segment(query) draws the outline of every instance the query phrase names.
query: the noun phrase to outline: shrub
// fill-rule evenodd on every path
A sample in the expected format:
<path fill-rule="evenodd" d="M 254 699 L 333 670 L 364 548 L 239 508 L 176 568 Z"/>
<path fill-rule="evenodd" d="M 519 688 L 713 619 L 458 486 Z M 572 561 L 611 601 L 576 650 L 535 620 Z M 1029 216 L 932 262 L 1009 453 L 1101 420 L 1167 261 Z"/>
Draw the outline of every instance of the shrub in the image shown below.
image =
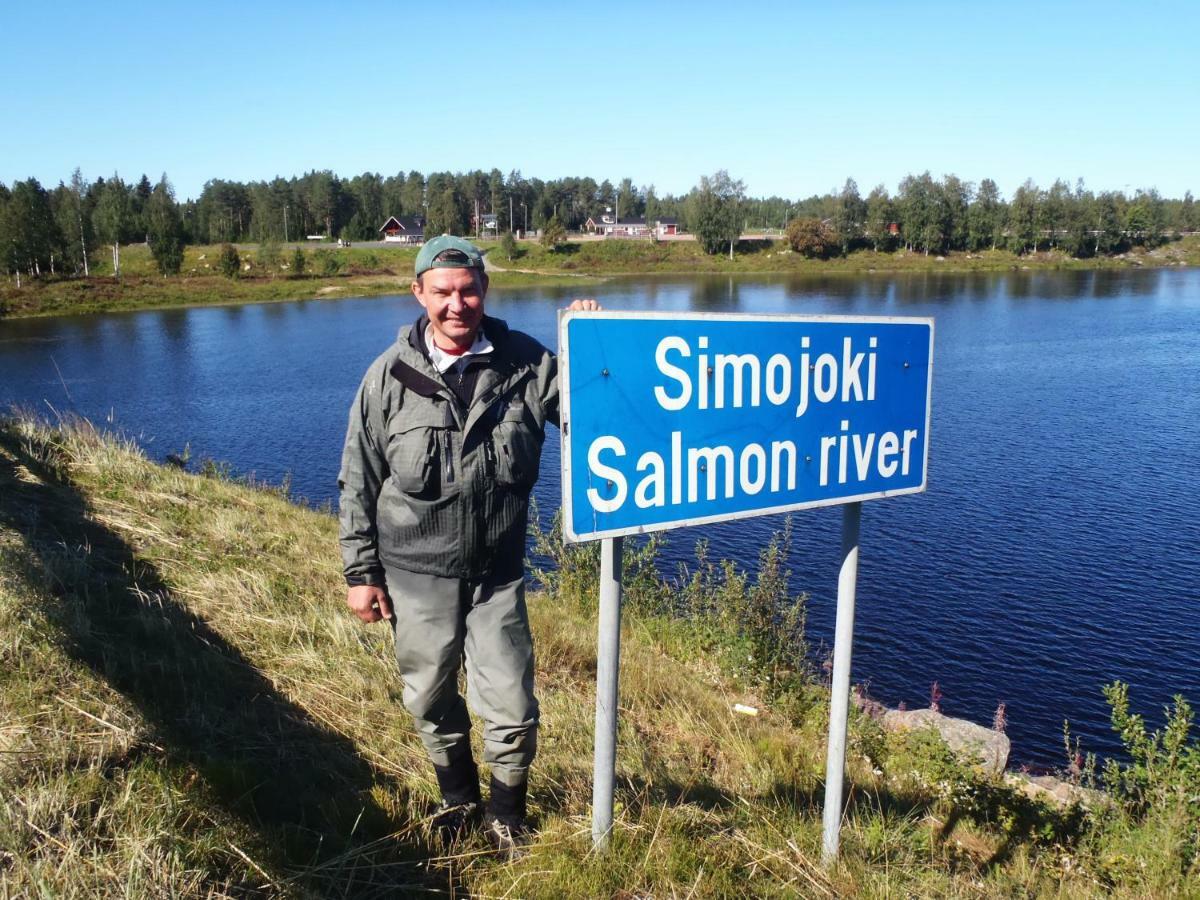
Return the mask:
<path fill-rule="evenodd" d="M 799 218 L 789 222 L 785 238 L 793 250 L 809 258 L 826 259 L 837 249 L 836 235 L 829 226 L 814 218 Z"/>
<path fill-rule="evenodd" d="M 1164 710 L 1166 721 L 1165 729 L 1148 734 L 1143 717 L 1130 712 L 1128 686 L 1120 681 L 1104 686 L 1104 695 L 1110 707 L 1112 728 L 1119 734 L 1130 761 L 1123 764 L 1110 757 L 1105 763 L 1104 780 L 1106 788 L 1137 816 L 1151 806 L 1180 806 L 1191 820 L 1191 831 L 1200 840 L 1200 757 L 1200 742 L 1189 739 L 1194 713 L 1183 695 L 1175 695 L 1173 706 Z"/>
<path fill-rule="evenodd" d="M 561 245 L 565 243 L 567 239 L 567 233 L 565 228 L 560 221 L 556 217 L 552 217 L 543 230 L 540 243 L 545 248 L 553 252 Z"/>
<path fill-rule="evenodd" d="M 231 243 L 227 243 L 222 246 L 218 256 L 217 267 L 221 274 L 229 278 L 237 278 L 241 270 L 241 261 L 237 249 Z"/>
<path fill-rule="evenodd" d="M 332 276 L 336 275 L 341 271 L 342 263 L 340 259 L 334 254 L 326 250 L 318 250 L 314 255 L 314 260 L 318 273 L 323 276 Z"/>
<path fill-rule="evenodd" d="M 305 273 L 307 262 L 307 258 L 302 248 L 296 247 L 291 258 L 291 273 L 293 277 L 302 277 Z"/>
<path fill-rule="evenodd" d="M 268 239 L 263 241 L 260 245 L 257 254 L 257 263 L 273 276 L 278 272 L 282 256 L 280 246 L 276 241 Z"/>
<path fill-rule="evenodd" d="M 499 244 L 499 248 L 509 262 L 517 258 L 519 252 L 517 242 L 511 231 L 503 233 L 500 238 Z"/>

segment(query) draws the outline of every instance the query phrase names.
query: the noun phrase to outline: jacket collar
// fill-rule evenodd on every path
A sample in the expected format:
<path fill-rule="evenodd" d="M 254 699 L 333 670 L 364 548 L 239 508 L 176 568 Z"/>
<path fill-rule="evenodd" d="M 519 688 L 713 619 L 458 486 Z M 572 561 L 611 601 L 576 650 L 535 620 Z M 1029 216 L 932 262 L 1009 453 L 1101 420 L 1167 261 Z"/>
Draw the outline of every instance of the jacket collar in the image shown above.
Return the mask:
<path fill-rule="evenodd" d="M 412 325 L 402 327 L 397 343 L 400 352 L 389 368 L 391 374 L 399 380 L 403 386 L 421 396 L 430 397 L 440 394 L 448 395 L 449 391 L 430 359 L 424 339 L 425 331 L 429 323 L 428 316 L 422 313 Z M 484 315 L 481 325 L 484 333 L 494 346 L 494 352 L 480 359 L 487 362 L 487 369 L 480 378 L 486 381 L 484 387 L 493 388 L 511 375 L 514 368 L 506 353 L 510 330 L 504 320 Z"/>

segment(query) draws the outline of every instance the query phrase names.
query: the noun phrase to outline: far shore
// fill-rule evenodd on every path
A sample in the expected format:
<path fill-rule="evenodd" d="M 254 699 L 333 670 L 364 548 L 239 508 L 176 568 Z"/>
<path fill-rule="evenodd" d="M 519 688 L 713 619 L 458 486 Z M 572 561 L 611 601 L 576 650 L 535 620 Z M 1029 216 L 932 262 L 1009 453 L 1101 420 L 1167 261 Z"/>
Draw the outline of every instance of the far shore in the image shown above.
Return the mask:
<path fill-rule="evenodd" d="M 732 259 L 725 255 L 707 256 L 694 241 L 604 240 L 571 241 L 555 250 L 524 240 L 510 259 L 496 241 L 483 241 L 493 286 L 500 289 L 533 286 L 577 286 L 582 290 L 608 278 L 640 275 L 671 276 L 726 275 L 845 276 L 1150 268 L 1200 265 L 1200 236 L 1189 236 L 1152 250 L 1137 250 L 1115 256 L 1077 259 L 1056 251 L 1019 255 L 1003 250 L 938 255 L 861 250 L 830 259 L 809 259 L 791 251 L 784 242 L 770 238 L 741 240 Z M 285 247 L 268 263 L 257 245 L 239 245 L 241 271 L 232 279 L 216 273 L 217 245 L 188 247 L 181 276 L 157 276 L 148 247 L 138 244 L 121 248 L 121 277 L 113 277 L 109 260 L 97 261 L 89 278 L 46 277 L 24 281 L 19 289 L 11 278 L 0 285 L 0 320 L 116 311 L 376 296 L 407 292 L 417 248 L 381 244 L 306 247 L 306 272 L 298 278 L 287 269 L 293 248 Z"/>

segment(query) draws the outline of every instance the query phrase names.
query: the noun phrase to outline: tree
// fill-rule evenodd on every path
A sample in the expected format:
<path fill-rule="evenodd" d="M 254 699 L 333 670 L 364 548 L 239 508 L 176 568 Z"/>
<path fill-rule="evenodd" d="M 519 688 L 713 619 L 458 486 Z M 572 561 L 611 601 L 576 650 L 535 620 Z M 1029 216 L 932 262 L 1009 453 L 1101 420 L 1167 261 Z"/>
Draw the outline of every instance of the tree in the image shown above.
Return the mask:
<path fill-rule="evenodd" d="M 437 188 L 431 198 L 425 230 L 426 236 L 435 236 L 443 234 L 463 235 L 467 233 L 466 215 L 461 197 L 453 183 L 447 183 Z"/>
<path fill-rule="evenodd" d="M 1067 229 L 1071 196 L 1070 188 L 1063 179 L 1057 179 L 1045 194 L 1041 206 L 1041 213 L 1038 218 L 1040 231 L 1046 235 L 1050 248 L 1055 250 L 1059 245 L 1063 234 Z"/>
<path fill-rule="evenodd" d="M 1089 223 L 1092 216 L 1091 212 L 1095 201 L 1091 192 L 1086 190 L 1082 179 L 1078 179 L 1074 192 L 1066 197 L 1063 230 L 1058 243 L 1063 251 L 1074 257 L 1078 258 L 1090 255 L 1092 250 L 1092 244 L 1089 233 Z"/>
<path fill-rule="evenodd" d="M 637 190 L 633 185 L 632 180 L 627 177 L 622 179 L 617 190 L 616 203 L 617 214 L 627 219 L 636 218 L 642 214 L 644 206 Z"/>
<path fill-rule="evenodd" d="M 825 259 L 832 254 L 839 244 L 836 234 L 830 226 L 816 218 L 806 217 L 791 220 L 788 225 L 785 238 L 793 250 L 809 258 Z"/>
<path fill-rule="evenodd" d="M 410 171 L 401 188 L 400 193 L 403 205 L 402 210 L 404 215 L 420 217 L 424 219 L 426 213 L 425 206 L 425 178 L 421 172 L 414 170 Z"/>
<path fill-rule="evenodd" d="M 942 240 L 933 248 L 939 251 L 950 250 L 961 250 L 966 248 L 968 236 L 968 211 L 971 198 L 972 186 L 950 173 L 944 177 L 938 187 L 936 198 L 937 221 Z"/>
<path fill-rule="evenodd" d="M 892 239 L 891 227 L 895 219 L 893 204 L 884 185 L 880 184 L 873 189 L 866 201 L 866 231 L 875 251 L 888 249 Z"/>
<path fill-rule="evenodd" d="M 856 182 L 848 177 L 837 199 L 836 210 L 833 218 L 832 227 L 843 256 L 848 254 L 852 246 L 862 234 L 863 224 L 866 217 L 866 207 L 860 196 Z"/>
<path fill-rule="evenodd" d="M 5 206 L 3 231 L 5 268 L 10 273 L 17 275 L 19 284 L 22 271 L 34 276 L 42 275 L 43 270 L 52 271 L 54 254 L 61 251 L 62 237 L 55 219 L 48 194 L 35 177 L 15 184 Z"/>
<path fill-rule="evenodd" d="M 77 275 L 81 271 L 86 278 L 90 273 L 90 252 L 94 239 L 90 210 L 87 200 L 87 185 L 80 171 L 75 168 L 69 185 L 60 187 L 56 193 L 58 200 L 55 210 L 56 221 L 63 237 L 63 250 L 65 262 L 72 266 Z"/>
<path fill-rule="evenodd" d="M 541 239 L 541 245 L 551 251 L 556 251 L 562 245 L 566 243 L 567 237 L 566 229 L 556 217 L 552 217 L 546 225 L 543 231 Z"/>
<path fill-rule="evenodd" d="M 221 248 L 218 256 L 217 265 L 218 271 L 227 278 L 236 278 L 240 274 L 241 268 L 241 261 L 237 249 L 232 244 L 226 243 Z"/>
<path fill-rule="evenodd" d="M 967 244 L 970 249 L 977 251 L 989 247 L 994 251 L 1002 234 L 1003 226 L 1003 209 L 997 184 L 992 179 L 982 179 L 974 200 L 968 211 L 968 237 Z"/>
<path fill-rule="evenodd" d="M 741 207 L 745 193 L 744 182 L 731 178 L 726 170 L 721 169 L 712 176 L 704 176 L 689 197 L 689 227 L 706 253 L 711 255 L 721 252 L 727 244 L 731 260 L 734 247 L 740 236 L 742 225 Z"/>
<path fill-rule="evenodd" d="M 296 247 L 291 258 L 291 273 L 293 277 L 303 277 L 306 267 L 306 256 L 302 248 Z"/>
<path fill-rule="evenodd" d="M 1031 248 L 1036 254 L 1039 240 L 1041 193 L 1032 179 L 1027 179 L 1014 194 L 1010 205 L 1008 224 L 1010 249 L 1022 254 Z"/>
<path fill-rule="evenodd" d="M 1093 254 L 1110 253 L 1122 244 L 1123 236 L 1119 204 L 1119 194 L 1109 191 L 1100 194 L 1096 197 L 1092 209 L 1089 223 L 1094 235 Z"/>
<path fill-rule="evenodd" d="M 647 224 L 652 227 L 654 222 L 658 221 L 662 217 L 661 204 L 656 194 L 654 185 L 652 184 L 645 189 L 643 194 L 644 202 L 644 214 Z"/>
<path fill-rule="evenodd" d="M 511 262 L 516 258 L 519 252 L 517 242 L 511 231 L 504 231 L 501 235 L 499 243 L 499 250 L 504 253 L 507 260 Z"/>
<path fill-rule="evenodd" d="M 1183 198 L 1179 214 L 1179 224 L 1182 231 L 1194 232 L 1200 229 L 1200 207 L 1195 203 L 1192 192 L 1188 190 Z"/>
<path fill-rule="evenodd" d="M 900 217 L 901 230 L 907 249 L 914 250 L 920 246 L 928 256 L 931 247 L 930 240 L 936 240 L 940 232 L 937 220 L 936 200 L 935 195 L 936 187 L 930 174 L 927 170 L 920 177 L 907 176 L 900 182 L 897 205 Z"/>
<path fill-rule="evenodd" d="M 114 277 L 120 277 L 120 242 L 125 236 L 130 222 L 130 210 L 128 190 L 118 175 L 114 173 L 113 177 L 104 184 L 97 200 L 93 215 L 93 223 L 98 239 L 112 246 L 112 264 Z"/>
<path fill-rule="evenodd" d="M 1143 190 L 1139 189 L 1126 211 L 1125 228 L 1131 242 L 1137 245 L 1153 247 L 1160 243 L 1165 229 L 1165 211 L 1162 199 L 1156 189 Z"/>
<path fill-rule="evenodd" d="M 177 275 L 181 269 L 184 251 L 182 224 L 172 188 L 164 172 L 162 177 L 151 193 L 144 206 L 143 217 L 151 252 L 161 275 Z"/>

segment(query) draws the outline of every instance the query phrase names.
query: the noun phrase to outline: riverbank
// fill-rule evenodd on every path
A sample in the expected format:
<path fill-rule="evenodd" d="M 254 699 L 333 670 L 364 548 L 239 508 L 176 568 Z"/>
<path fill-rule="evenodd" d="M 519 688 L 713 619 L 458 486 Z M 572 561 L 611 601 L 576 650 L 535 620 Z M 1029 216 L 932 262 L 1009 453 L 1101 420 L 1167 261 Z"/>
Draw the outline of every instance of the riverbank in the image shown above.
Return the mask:
<path fill-rule="evenodd" d="M 417 248 L 391 246 L 305 248 L 306 272 L 298 277 L 290 267 L 291 248 L 239 247 L 241 272 L 235 279 L 217 274 L 218 246 L 188 247 L 180 276 L 158 276 L 147 246 L 131 245 L 121 249 L 121 277 L 112 277 L 110 261 L 98 262 L 90 278 L 45 278 L 25 281 L 19 289 L 11 279 L 0 284 L 0 319 L 145 309 L 367 296 L 407 292 Z M 642 274 L 667 275 L 727 274 L 804 276 L 1100 269 L 1200 265 L 1200 237 L 1190 236 L 1151 251 L 1133 251 L 1113 257 L 1079 260 L 1054 251 L 1019 256 L 1007 251 L 949 254 L 945 257 L 903 252 L 880 253 L 864 250 L 828 260 L 805 259 L 777 241 L 743 241 L 731 261 L 726 255 L 706 256 L 695 241 L 646 241 L 612 240 L 568 243 L 553 252 L 532 241 L 521 242 L 510 260 L 495 242 L 481 242 L 488 254 L 493 285 L 499 288 L 566 285 L 585 291 L 588 285 L 609 277 Z"/>
<path fill-rule="evenodd" d="M 0 878 L 6 893 L 154 896 L 259 892 L 317 896 L 437 891 L 486 896 L 964 895 L 1185 896 L 1195 883 L 1197 810 L 1162 773 L 1200 764 L 1195 740 L 1156 760 L 1136 804 L 1095 816 L 1043 807 L 954 762 L 926 732 L 904 741 L 856 715 L 851 734 L 849 806 L 843 832 L 844 864 L 829 874 L 819 867 L 826 692 L 802 666 L 802 614 L 778 632 L 779 552 L 767 548 L 753 584 L 735 571 L 700 564 L 687 585 L 664 585 L 653 572 L 653 546 L 628 554 L 616 822 L 610 854 L 589 854 L 594 648 L 595 545 L 566 551 L 547 535 L 542 548 L 558 558 L 557 574 L 531 600 L 543 725 L 532 800 L 539 833 L 529 857 L 502 864 L 475 839 L 448 855 L 430 844 L 426 826 L 437 788 L 403 713 L 386 631 L 359 626 L 342 607 L 335 524 L 330 515 L 290 503 L 281 490 L 229 481 L 215 463 L 196 473 L 151 463 L 135 448 L 80 426 L 54 430 L 25 421 L 0 423 L 0 797 Z M 668 617 L 683 603 L 688 620 Z"/>

